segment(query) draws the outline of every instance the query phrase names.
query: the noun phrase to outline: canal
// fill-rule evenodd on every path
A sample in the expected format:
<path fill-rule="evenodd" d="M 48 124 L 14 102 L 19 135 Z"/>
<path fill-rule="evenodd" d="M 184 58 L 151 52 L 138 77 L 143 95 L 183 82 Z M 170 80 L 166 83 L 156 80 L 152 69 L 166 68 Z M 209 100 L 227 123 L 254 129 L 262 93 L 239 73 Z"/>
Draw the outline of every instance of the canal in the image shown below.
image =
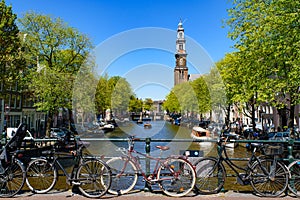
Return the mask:
<path fill-rule="evenodd" d="M 89 138 L 90 145 L 88 148 L 89 152 L 95 155 L 104 155 L 108 157 L 120 156 L 121 154 L 117 149 L 121 147 L 127 148 L 128 146 L 127 142 L 105 141 L 97 141 L 97 138 L 105 138 L 109 139 L 114 138 L 122 138 L 126 139 L 129 135 L 133 135 L 138 138 L 165 139 L 191 139 L 190 132 L 191 134 L 191 129 L 185 127 L 173 125 L 165 121 L 151 121 L 152 128 L 144 128 L 143 124 L 137 124 L 133 122 L 129 122 L 125 124 L 120 124 L 114 131 L 103 134 L 95 133 L 86 133 L 79 136 L 83 139 Z M 170 147 L 170 150 L 164 152 L 164 156 L 177 154 L 180 154 L 186 150 L 195 150 L 200 152 L 200 156 L 217 156 L 217 147 L 214 142 L 210 144 L 205 143 L 205 144 L 194 142 L 174 142 L 151 142 L 150 156 L 159 156 L 159 151 L 154 147 L 158 145 L 165 145 Z M 252 191 L 251 187 L 247 186 L 239 186 L 236 182 L 236 178 L 230 176 L 233 174 L 229 168 L 225 165 L 229 176 L 226 181 L 225 189 L 232 190 L 241 190 L 243 191 L 248 190 Z M 241 158 L 250 157 L 250 153 L 241 145 L 235 148 L 227 150 L 228 155 L 233 158 Z M 145 142 L 135 142 L 135 150 L 145 153 Z M 144 187 L 145 183 L 141 179 L 137 186 L 139 189 Z M 153 170 L 154 163 L 151 163 L 150 171 Z M 240 161 L 242 166 L 246 161 Z M 191 161 L 195 161 L 195 156 Z M 91 140 L 93 138 L 96 140 Z M 141 164 L 143 165 L 143 160 Z"/>

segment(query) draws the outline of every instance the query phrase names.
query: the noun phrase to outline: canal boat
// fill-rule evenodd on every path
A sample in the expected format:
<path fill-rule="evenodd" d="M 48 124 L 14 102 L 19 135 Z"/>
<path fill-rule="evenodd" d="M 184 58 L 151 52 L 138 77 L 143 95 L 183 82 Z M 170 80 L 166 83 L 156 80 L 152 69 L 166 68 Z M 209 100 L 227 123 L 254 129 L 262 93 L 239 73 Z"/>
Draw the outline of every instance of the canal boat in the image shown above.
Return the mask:
<path fill-rule="evenodd" d="M 101 131 L 102 129 L 105 133 L 113 131 L 115 128 L 116 127 L 112 124 L 105 124 L 105 125 L 101 127 Z"/>
<path fill-rule="evenodd" d="M 191 137 L 194 139 L 198 139 L 203 141 L 199 142 L 200 145 L 207 146 L 213 144 L 210 142 L 205 142 L 205 140 L 211 140 L 212 138 L 210 133 L 211 132 L 199 126 L 194 126 L 192 129 L 191 133 Z"/>
<path fill-rule="evenodd" d="M 152 125 L 148 122 L 147 121 L 144 125 L 144 128 L 147 129 L 152 128 Z"/>
<path fill-rule="evenodd" d="M 238 140 L 239 139 L 239 135 L 233 132 L 228 132 L 223 134 L 226 136 L 228 136 L 229 140 L 229 142 L 226 142 L 225 146 L 231 148 L 235 148 L 237 147 L 239 143 L 235 142 L 234 141 L 234 140 Z M 231 143 L 230 141 L 231 139 Z"/>

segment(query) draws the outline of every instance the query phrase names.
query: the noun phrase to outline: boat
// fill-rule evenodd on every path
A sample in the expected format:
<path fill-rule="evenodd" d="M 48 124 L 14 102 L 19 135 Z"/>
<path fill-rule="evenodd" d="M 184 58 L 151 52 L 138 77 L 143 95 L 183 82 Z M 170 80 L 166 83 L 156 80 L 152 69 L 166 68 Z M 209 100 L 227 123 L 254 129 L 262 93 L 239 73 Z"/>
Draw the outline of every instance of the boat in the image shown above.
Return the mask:
<path fill-rule="evenodd" d="M 140 118 L 137 122 L 137 124 L 143 124 L 143 122 Z"/>
<path fill-rule="evenodd" d="M 229 141 L 232 140 L 237 140 L 239 139 L 239 135 L 233 132 L 228 132 L 223 134 L 226 136 L 228 136 L 229 140 Z M 237 147 L 239 143 L 233 141 L 233 142 L 226 142 L 225 146 L 231 148 L 235 148 Z"/>
<path fill-rule="evenodd" d="M 193 139 L 206 140 L 211 140 L 212 138 L 210 134 L 210 131 L 207 130 L 203 128 L 198 126 L 194 126 L 192 129 L 191 136 Z M 202 141 L 198 143 L 201 145 L 206 145 L 204 146 L 211 145 L 211 142 L 208 142 Z"/>
<path fill-rule="evenodd" d="M 114 126 L 113 124 L 105 124 L 102 128 L 102 130 L 106 131 L 104 132 L 109 132 L 113 131 L 115 127 Z"/>
<path fill-rule="evenodd" d="M 144 128 L 152 128 L 152 125 L 151 124 L 147 122 L 147 123 L 144 124 Z"/>

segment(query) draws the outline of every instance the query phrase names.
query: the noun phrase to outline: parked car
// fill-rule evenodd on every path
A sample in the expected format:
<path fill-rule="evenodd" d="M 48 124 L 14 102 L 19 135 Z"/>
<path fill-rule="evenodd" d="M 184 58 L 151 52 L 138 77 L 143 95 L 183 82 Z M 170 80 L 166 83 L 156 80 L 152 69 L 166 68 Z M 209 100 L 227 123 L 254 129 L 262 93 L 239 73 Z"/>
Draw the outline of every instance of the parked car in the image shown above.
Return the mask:
<path fill-rule="evenodd" d="M 50 137 L 53 138 L 63 138 L 68 134 L 72 132 L 68 129 L 66 128 L 51 128 L 50 131 Z"/>

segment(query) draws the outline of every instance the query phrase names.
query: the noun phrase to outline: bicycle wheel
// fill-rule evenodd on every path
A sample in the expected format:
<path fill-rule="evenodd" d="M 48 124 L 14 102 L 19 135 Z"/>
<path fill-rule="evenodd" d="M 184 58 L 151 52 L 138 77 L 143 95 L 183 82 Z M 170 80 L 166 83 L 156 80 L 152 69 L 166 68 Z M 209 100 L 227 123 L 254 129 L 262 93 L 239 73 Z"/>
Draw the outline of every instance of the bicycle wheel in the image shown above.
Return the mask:
<path fill-rule="evenodd" d="M 20 161 L 16 160 L 15 160 L 5 168 L 0 174 L 0 197 L 12 197 L 18 193 L 22 188 L 25 182 L 26 174 L 26 172 L 24 166 Z"/>
<path fill-rule="evenodd" d="M 76 174 L 76 177 L 80 184 L 79 186 L 79 190 L 81 191 L 84 196 L 91 198 L 98 198 L 106 194 L 111 184 L 111 173 L 110 169 L 106 163 L 104 161 L 96 159 L 88 159 L 90 160 L 85 160 L 79 167 Z"/>
<path fill-rule="evenodd" d="M 109 159 L 107 162 L 112 172 L 112 182 L 111 186 L 109 190 L 109 193 L 118 195 L 127 193 L 133 189 L 137 182 L 138 178 L 137 168 L 133 162 L 126 157 L 116 157 Z"/>
<path fill-rule="evenodd" d="M 29 162 L 26 173 L 26 183 L 29 189 L 33 192 L 39 194 L 46 193 L 50 191 L 53 188 L 57 181 L 58 175 L 57 176 L 57 171 L 54 166 L 50 162 L 45 159 L 41 158 L 39 158 L 33 160 Z"/>
<path fill-rule="evenodd" d="M 203 158 L 199 160 L 194 164 L 197 178 L 195 186 L 197 192 L 201 193 L 202 194 L 214 194 L 219 192 L 223 187 L 225 182 L 226 176 L 226 172 L 224 167 L 222 163 L 218 163 L 217 159 L 213 157 L 206 157 L 208 158 Z"/>
<path fill-rule="evenodd" d="M 290 173 L 290 177 L 288 187 L 290 191 L 298 197 L 300 197 L 300 160 L 297 160 L 288 165 L 288 169 Z"/>
<path fill-rule="evenodd" d="M 160 187 L 166 195 L 174 197 L 180 197 L 186 195 L 193 190 L 196 180 L 196 174 L 192 164 L 182 159 L 176 158 L 168 158 L 164 164 L 164 165 L 159 167 L 157 174 L 158 174 L 157 177 L 158 183 Z"/>
<path fill-rule="evenodd" d="M 286 167 L 281 163 L 272 159 L 265 159 L 267 160 L 262 160 L 259 162 L 255 162 L 251 168 L 251 176 L 250 181 L 251 185 L 255 192 L 264 197 L 276 197 L 282 194 L 287 188 L 288 187 L 289 173 Z"/>

